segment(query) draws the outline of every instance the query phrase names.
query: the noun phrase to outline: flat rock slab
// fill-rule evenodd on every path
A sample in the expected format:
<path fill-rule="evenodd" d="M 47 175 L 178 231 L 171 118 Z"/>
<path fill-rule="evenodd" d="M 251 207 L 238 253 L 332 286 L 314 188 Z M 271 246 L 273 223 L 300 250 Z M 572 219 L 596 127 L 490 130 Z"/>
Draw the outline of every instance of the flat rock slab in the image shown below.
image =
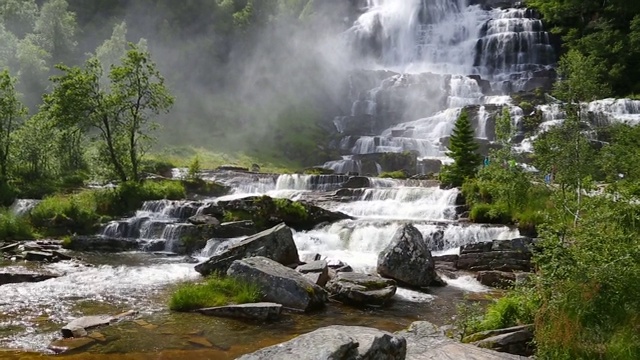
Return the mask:
<path fill-rule="evenodd" d="M 87 330 L 101 326 L 109 325 L 118 319 L 111 316 L 105 315 L 99 315 L 97 316 L 87 316 L 76 319 L 71 322 L 61 329 L 62 334 L 64 338 L 68 338 L 73 337 L 77 338 L 79 337 L 83 337 L 87 335 Z"/>
<path fill-rule="evenodd" d="M 3 285 L 12 283 L 39 282 L 59 277 L 59 275 L 51 274 L 41 274 L 19 273 L 0 273 L 0 286 Z"/>
<path fill-rule="evenodd" d="M 25 260 L 30 261 L 38 261 L 42 262 L 46 261 L 50 262 L 54 261 L 55 257 L 53 253 L 48 252 L 36 251 L 28 251 L 24 253 Z"/>
<path fill-rule="evenodd" d="M 212 316 L 247 319 L 263 321 L 277 320 L 280 316 L 282 311 L 282 304 L 264 302 L 262 303 L 254 303 L 207 308 L 199 309 L 195 311 L 205 315 Z"/>
<path fill-rule="evenodd" d="M 403 336 L 407 342 L 407 349 L 406 360 L 523 360 L 528 358 L 480 348 L 472 345 L 459 343 L 445 336 L 442 330 L 436 326 L 426 321 L 413 322 L 408 329 L 396 333 L 396 335 Z"/>
<path fill-rule="evenodd" d="M 405 360 L 406 344 L 405 339 L 390 333 L 371 328 L 352 326 L 328 326 L 297 337 L 284 343 L 265 348 L 251 354 L 241 356 L 238 360 L 269 360 L 274 359 L 285 360 Z"/>

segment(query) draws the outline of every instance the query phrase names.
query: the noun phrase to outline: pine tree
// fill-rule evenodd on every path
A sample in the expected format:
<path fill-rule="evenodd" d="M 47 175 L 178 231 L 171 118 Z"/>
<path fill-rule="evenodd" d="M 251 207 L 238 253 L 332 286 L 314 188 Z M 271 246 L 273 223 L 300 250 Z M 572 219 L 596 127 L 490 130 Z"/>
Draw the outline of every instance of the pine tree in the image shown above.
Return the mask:
<path fill-rule="evenodd" d="M 474 139 L 474 130 L 469 119 L 467 111 L 463 109 L 458 118 L 451 136 L 448 155 L 454 160 L 454 164 L 444 167 L 441 176 L 442 183 L 446 186 L 461 186 L 465 178 L 471 178 L 475 176 L 477 169 L 481 164 L 482 160 L 481 156 L 477 153 L 478 145 Z"/>

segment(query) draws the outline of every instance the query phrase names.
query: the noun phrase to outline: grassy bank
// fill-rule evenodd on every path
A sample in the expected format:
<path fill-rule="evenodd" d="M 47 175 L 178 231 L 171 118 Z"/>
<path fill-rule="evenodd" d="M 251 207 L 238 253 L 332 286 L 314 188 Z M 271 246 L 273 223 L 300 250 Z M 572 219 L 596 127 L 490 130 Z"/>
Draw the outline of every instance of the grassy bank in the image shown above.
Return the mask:
<path fill-rule="evenodd" d="M 221 277 L 217 275 L 212 275 L 206 279 L 205 283 L 184 283 L 178 286 L 172 295 L 169 302 L 169 309 L 176 311 L 189 311 L 201 308 L 221 306 L 231 304 L 239 304 L 255 302 L 259 300 L 260 296 L 260 292 L 257 286 L 229 277 Z"/>

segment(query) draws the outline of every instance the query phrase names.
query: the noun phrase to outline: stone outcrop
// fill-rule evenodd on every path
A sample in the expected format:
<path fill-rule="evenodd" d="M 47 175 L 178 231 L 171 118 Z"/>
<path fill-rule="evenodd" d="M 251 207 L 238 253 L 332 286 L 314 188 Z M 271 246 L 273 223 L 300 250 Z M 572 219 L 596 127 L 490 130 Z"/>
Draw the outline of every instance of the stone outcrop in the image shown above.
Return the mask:
<path fill-rule="evenodd" d="M 215 226 L 220 225 L 220 221 L 216 218 L 214 216 L 208 215 L 195 215 L 191 217 L 189 217 L 188 222 L 194 225 L 210 225 Z"/>
<path fill-rule="evenodd" d="M 329 280 L 329 269 L 326 261 L 321 260 L 317 260 L 297 267 L 295 270 L 305 275 L 304 276 L 312 282 L 322 287 L 324 287 Z"/>
<path fill-rule="evenodd" d="M 249 257 L 260 256 L 268 258 L 284 265 L 299 264 L 299 258 L 297 249 L 293 239 L 291 229 L 284 224 L 280 224 L 270 229 L 254 235 L 243 240 L 231 246 L 222 252 L 197 265 L 195 269 L 201 274 L 206 276 L 214 272 L 224 273 L 234 261 Z"/>
<path fill-rule="evenodd" d="M 95 316 L 87 316 L 76 319 L 71 322 L 62 328 L 61 331 L 63 337 L 68 338 L 73 337 L 77 338 L 86 336 L 88 330 L 102 326 L 110 325 L 112 322 L 116 321 L 116 318 L 106 315 L 99 315 Z"/>
<path fill-rule="evenodd" d="M 252 221 L 247 220 L 243 221 L 225 222 L 214 228 L 210 234 L 214 238 L 235 238 L 245 236 L 249 236 L 254 235 L 258 232 L 255 225 Z"/>
<path fill-rule="evenodd" d="M 498 352 L 487 349 L 483 349 L 472 345 L 459 343 L 445 336 L 444 331 L 438 327 L 426 321 L 413 322 L 408 329 L 395 333 L 396 335 L 404 337 L 407 342 L 407 350 L 406 359 L 409 360 L 524 360 L 524 357 Z"/>
<path fill-rule="evenodd" d="M 283 305 L 275 303 L 250 303 L 248 304 L 232 305 L 217 307 L 197 309 L 197 312 L 208 316 L 212 316 L 234 318 L 262 321 L 269 321 L 276 320 L 280 317 Z"/>
<path fill-rule="evenodd" d="M 494 271 L 481 271 L 476 274 L 476 279 L 482 284 L 486 286 L 492 287 L 503 288 L 509 288 L 513 286 L 516 281 L 516 274 L 512 272 Z"/>
<path fill-rule="evenodd" d="M 395 281 L 371 275 L 351 272 L 342 272 L 337 274 L 326 286 L 327 290 L 331 293 L 332 298 L 338 301 L 357 306 L 365 306 L 369 305 L 376 306 L 382 306 L 388 303 L 390 299 L 394 296 L 397 289 Z"/>
<path fill-rule="evenodd" d="M 322 223 L 330 223 L 345 219 L 350 219 L 351 217 L 343 213 L 330 211 L 303 201 L 293 201 L 286 199 L 273 199 L 268 196 L 252 196 L 228 201 L 217 202 L 226 212 L 239 219 L 252 220 L 260 231 L 283 222 L 288 226 L 296 230 L 309 230 Z"/>
<path fill-rule="evenodd" d="M 403 284 L 414 287 L 426 287 L 441 282 L 435 271 L 435 263 L 432 258 L 431 253 L 419 230 L 409 223 L 398 229 L 389 245 L 378 255 L 377 271 L 381 276 L 393 279 Z"/>
<path fill-rule="evenodd" d="M 262 295 L 262 300 L 279 303 L 286 307 L 306 311 L 322 308 L 327 300 L 327 295 L 324 289 L 308 280 L 301 274 L 270 259 L 263 257 L 254 257 L 246 259 L 234 261 L 229 268 L 227 272 L 228 276 L 256 284 L 259 288 Z"/>
<path fill-rule="evenodd" d="M 533 348 L 532 343 L 534 336 L 530 326 L 521 326 L 507 329 L 502 329 L 493 334 L 475 342 L 473 344 L 479 347 L 516 355 L 529 356 L 533 354 Z"/>
<path fill-rule="evenodd" d="M 531 271 L 532 267 L 531 262 L 532 253 L 531 250 L 534 245 L 534 241 L 529 238 L 520 238 L 509 240 L 495 240 L 491 242 L 485 242 L 466 245 L 461 248 L 459 257 L 456 263 L 458 269 L 474 271 L 481 271 L 492 270 L 512 272 L 515 271 Z"/>
<path fill-rule="evenodd" d="M 74 236 L 62 245 L 67 249 L 78 251 L 112 252 L 119 252 L 135 250 L 139 249 L 139 244 L 135 239 L 106 237 L 102 236 Z"/>
<path fill-rule="evenodd" d="M 297 337 L 287 342 L 262 349 L 254 353 L 242 356 L 238 360 L 266 360 L 271 359 L 288 360 L 405 360 L 406 348 L 406 342 L 404 338 L 387 332 L 371 328 L 355 326 L 328 326 Z"/>

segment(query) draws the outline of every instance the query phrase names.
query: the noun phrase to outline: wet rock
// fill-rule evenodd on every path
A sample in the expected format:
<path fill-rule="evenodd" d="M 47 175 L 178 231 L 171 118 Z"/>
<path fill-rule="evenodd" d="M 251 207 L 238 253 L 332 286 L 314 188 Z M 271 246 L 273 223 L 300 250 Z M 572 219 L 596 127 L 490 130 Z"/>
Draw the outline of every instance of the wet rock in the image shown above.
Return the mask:
<path fill-rule="evenodd" d="M 229 267 L 234 261 L 249 257 L 260 256 L 268 258 L 284 265 L 295 264 L 299 264 L 299 258 L 297 249 L 293 239 L 291 229 L 281 223 L 273 228 L 254 235 L 243 240 L 231 246 L 219 254 L 211 257 L 203 263 L 197 265 L 195 268 L 200 274 L 206 276 L 214 272 L 226 272 Z"/>
<path fill-rule="evenodd" d="M 450 262 L 455 263 L 459 259 L 459 255 L 454 254 L 450 255 L 432 256 L 433 259 L 436 263 L 441 262 Z"/>
<path fill-rule="evenodd" d="M 139 248 L 138 242 L 134 239 L 105 237 L 101 236 L 74 236 L 67 242 L 63 246 L 67 249 L 78 251 L 110 252 L 119 252 L 135 250 Z"/>
<path fill-rule="evenodd" d="M 531 260 L 532 254 L 531 249 L 535 245 L 533 240 L 528 238 L 520 238 L 509 240 L 496 240 L 489 242 L 485 242 L 466 245 L 461 247 L 460 254 L 457 264 L 458 269 L 477 271 L 493 270 L 510 272 L 517 271 L 523 271 L 527 272 L 532 270 Z"/>
<path fill-rule="evenodd" d="M 431 253 L 419 230 L 409 223 L 398 229 L 390 243 L 378 256 L 377 271 L 381 276 L 393 279 L 401 283 L 414 287 L 425 287 L 439 283 L 439 278 L 435 271 L 435 263 L 432 258 Z"/>
<path fill-rule="evenodd" d="M 224 165 L 220 166 L 215 170 L 220 171 L 233 171 L 248 172 L 249 170 L 248 168 L 240 166 L 234 165 Z"/>
<path fill-rule="evenodd" d="M 25 255 L 24 256 L 25 260 L 29 261 L 48 262 L 55 262 L 56 258 L 53 253 L 48 252 L 34 251 L 28 251 L 23 254 Z"/>
<path fill-rule="evenodd" d="M 482 284 L 486 286 L 492 287 L 503 288 L 508 288 L 512 287 L 516 280 L 516 276 L 513 272 L 493 271 L 481 271 L 476 275 L 476 279 Z"/>
<path fill-rule="evenodd" d="M 419 321 L 411 324 L 409 329 L 394 333 L 397 335 L 404 337 L 407 342 L 406 360 L 515 360 L 524 359 L 522 357 L 498 352 L 486 349 L 481 349 L 472 345 L 459 343 L 447 337 L 442 329 L 426 321 Z"/>
<path fill-rule="evenodd" d="M 189 218 L 188 222 L 194 225 L 210 225 L 215 226 L 220 225 L 220 221 L 214 217 L 209 215 L 196 215 Z"/>
<path fill-rule="evenodd" d="M 336 275 L 326 286 L 332 297 L 339 301 L 352 305 L 363 306 L 369 305 L 378 306 L 383 306 L 394 296 L 397 289 L 395 281 L 367 274 L 344 272 Z"/>
<path fill-rule="evenodd" d="M 83 349 L 92 345 L 98 340 L 88 337 L 83 337 L 81 338 L 68 338 L 56 340 L 51 343 L 48 348 L 55 353 L 58 354 L 70 351 L 79 350 Z"/>
<path fill-rule="evenodd" d="M 75 337 L 75 338 L 87 336 L 87 330 L 102 326 L 106 326 L 117 320 L 114 317 L 106 315 L 100 315 L 98 316 L 87 316 L 76 319 L 71 322 L 65 326 L 61 330 L 62 336 L 65 338 Z"/>
<path fill-rule="evenodd" d="M 467 336 L 462 339 L 462 343 L 471 343 L 499 335 L 510 333 L 522 330 L 526 330 L 533 331 L 533 327 L 532 323 L 527 325 L 523 325 L 506 328 L 500 329 L 489 330 L 476 333 Z"/>
<path fill-rule="evenodd" d="M 13 283 L 23 283 L 27 282 L 29 283 L 45 281 L 50 279 L 59 277 L 59 275 L 51 274 L 46 274 L 12 273 L 0 273 L 0 286 L 3 285 Z"/>
<path fill-rule="evenodd" d="M 283 305 L 275 303 L 250 303 L 252 304 L 231 305 L 218 307 L 206 308 L 195 310 L 204 315 L 211 316 L 235 318 L 263 321 L 269 321 L 276 320 L 280 317 Z"/>
<path fill-rule="evenodd" d="M 368 188 L 371 187 L 371 183 L 369 178 L 367 177 L 355 176 L 354 177 L 350 177 L 342 186 L 343 189 Z"/>
<path fill-rule="evenodd" d="M 533 354 L 533 348 L 532 343 L 534 336 L 528 327 L 514 331 L 492 336 L 476 342 L 473 344 L 479 347 L 516 355 L 529 356 Z"/>
<path fill-rule="evenodd" d="M 73 259 L 74 258 L 60 251 L 54 250 L 51 251 L 51 252 L 57 260 L 62 261 L 68 261 Z"/>
<path fill-rule="evenodd" d="M 250 219 L 257 225 L 259 230 L 274 226 L 283 222 L 288 226 L 298 231 L 309 230 L 320 224 L 333 222 L 346 219 L 351 219 L 351 217 L 343 213 L 330 211 L 307 202 L 301 201 L 293 201 L 286 199 L 273 199 L 267 196 L 252 196 L 228 201 L 221 201 L 217 203 L 224 208 L 224 210 L 243 219 Z"/>
<path fill-rule="evenodd" d="M 355 326 L 328 326 L 297 337 L 287 342 L 262 349 L 254 353 L 242 356 L 238 360 L 265 360 L 269 359 L 288 360 L 399 360 L 405 359 L 406 347 L 406 342 L 404 338 L 387 332 L 371 328 Z"/>
<path fill-rule="evenodd" d="M 7 253 L 15 253 L 17 252 L 20 245 L 20 243 L 15 243 L 6 245 L 0 247 L 0 252 Z"/>
<path fill-rule="evenodd" d="M 419 170 L 423 174 L 435 174 L 440 173 L 441 169 L 443 165 L 441 160 L 433 159 L 422 159 L 424 160 L 419 160 L 417 165 Z"/>
<path fill-rule="evenodd" d="M 301 256 L 301 263 L 308 263 L 316 261 L 322 260 L 322 258 L 321 254 L 317 253 L 312 253 L 314 254 L 306 254 Z"/>
<path fill-rule="evenodd" d="M 187 340 L 188 343 L 199 346 L 209 348 L 213 347 L 213 344 L 207 339 L 203 337 L 189 337 Z"/>
<path fill-rule="evenodd" d="M 276 302 L 281 304 L 286 307 L 305 311 L 317 309 L 323 307 L 328 295 L 322 288 L 317 285 L 312 283 L 301 274 L 294 270 L 286 267 L 270 259 L 263 257 L 254 257 L 246 259 L 234 261 L 227 271 L 227 275 L 236 278 L 255 283 L 259 287 L 265 301 Z"/>
<path fill-rule="evenodd" d="M 295 270 L 303 274 L 310 280 L 314 283 L 322 287 L 325 286 L 329 279 L 328 269 L 327 262 L 321 260 L 308 263 L 297 267 Z"/>
<path fill-rule="evenodd" d="M 211 234 L 213 238 L 235 238 L 245 236 L 250 236 L 254 235 L 258 232 L 255 225 L 253 221 L 246 220 L 242 221 L 229 222 L 223 223 L 216 227 Z"/>
<path fill-rule="evenodd" d="M 183 184 L 187 193 L 187 197 L 191 199 L 203 199 L 223 196 L 228 194 L 231 190 L 231 188 L 225 185 L 215 182 L 198 179 L 194 180 L 190 180 L 182 181 L 182 185 Z"/>

